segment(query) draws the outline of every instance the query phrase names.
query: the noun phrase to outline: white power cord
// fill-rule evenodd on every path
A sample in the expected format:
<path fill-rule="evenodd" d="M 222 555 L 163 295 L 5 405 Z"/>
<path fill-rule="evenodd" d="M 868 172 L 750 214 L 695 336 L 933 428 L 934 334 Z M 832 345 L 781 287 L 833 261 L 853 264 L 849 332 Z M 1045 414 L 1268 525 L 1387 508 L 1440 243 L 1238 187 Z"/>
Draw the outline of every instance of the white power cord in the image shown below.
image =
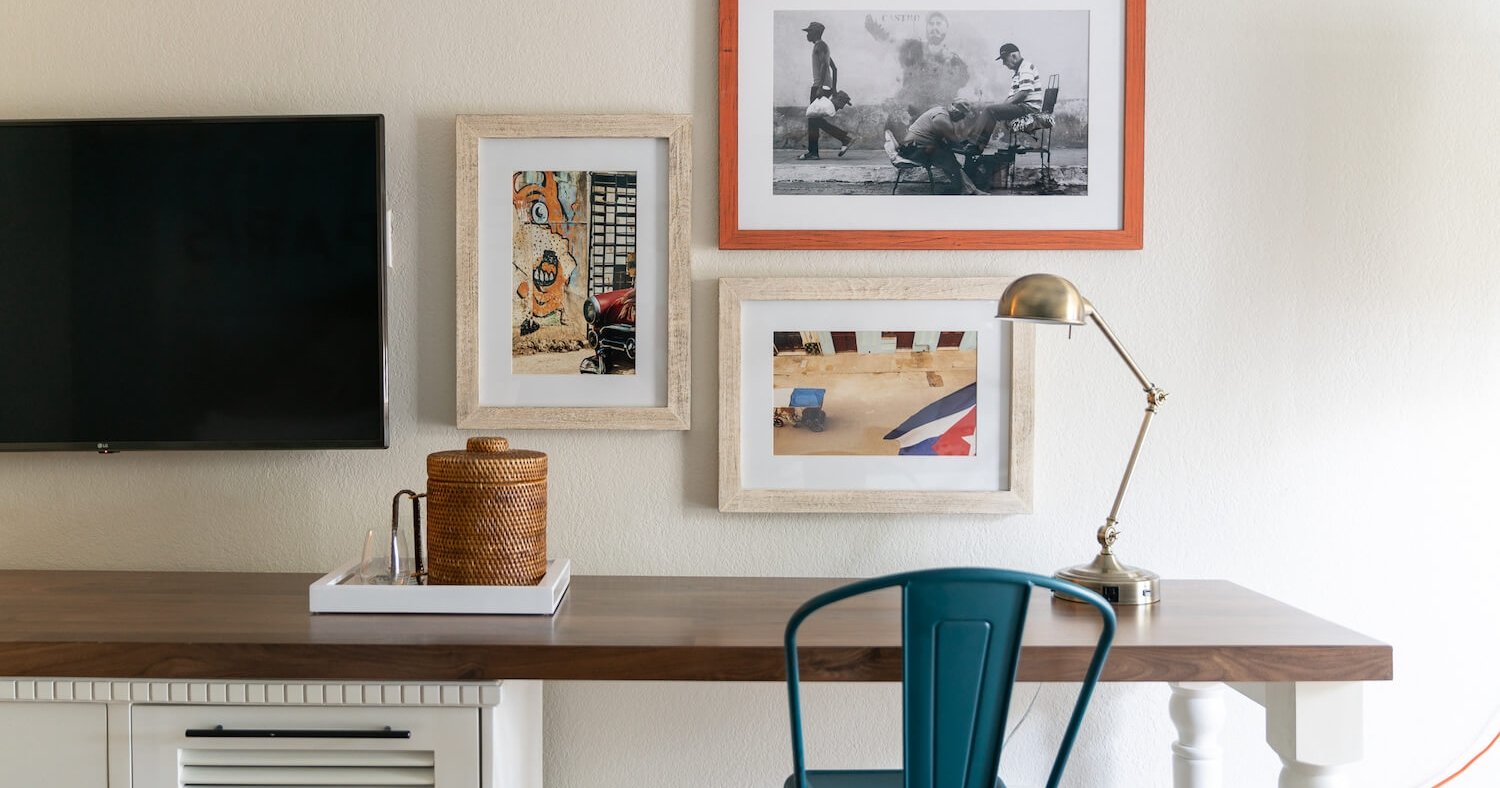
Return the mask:
<path fill-rule="evenodd" d="M 1042 684 L 1038 682 L 1032 696 L 1021 716 L 1015 723 L 1002 741 L 1002 750 L 1022 726 L 1027 719 L 1039 695 Z"/>

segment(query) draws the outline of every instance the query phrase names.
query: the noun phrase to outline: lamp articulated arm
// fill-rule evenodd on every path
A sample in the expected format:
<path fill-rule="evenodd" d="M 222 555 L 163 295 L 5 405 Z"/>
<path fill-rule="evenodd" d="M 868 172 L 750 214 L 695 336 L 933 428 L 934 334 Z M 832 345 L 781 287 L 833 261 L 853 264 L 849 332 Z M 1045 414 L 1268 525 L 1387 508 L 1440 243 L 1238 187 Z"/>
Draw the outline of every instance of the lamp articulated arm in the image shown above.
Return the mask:
<path fill-rule="evenodd" d="M 1091 303 L 1085 303 L 1088 316 L 1101 331 L 1130 369 L 1142 386 L 1147 398 L 1145 414 L 1110 512 L 1097 534 L 1103 555 L 1112 555 L 1111 547 L 1118 538 L 1117 518 L 1143 444 L 1153 417 L 1162 403 L 1166 400 L 1168 393 L 1154 384 L 1147 378 Z"/>

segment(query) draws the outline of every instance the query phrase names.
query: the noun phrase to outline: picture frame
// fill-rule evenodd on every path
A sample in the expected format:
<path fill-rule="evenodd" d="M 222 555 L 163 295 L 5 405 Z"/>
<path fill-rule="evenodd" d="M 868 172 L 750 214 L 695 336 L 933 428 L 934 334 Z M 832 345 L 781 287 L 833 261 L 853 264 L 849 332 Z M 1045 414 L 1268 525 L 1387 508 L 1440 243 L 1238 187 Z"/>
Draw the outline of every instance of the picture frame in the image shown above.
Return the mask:
<path fill-rule="evenodd" d="M 457 361 L 457 427 L 470 428 L 687 430 L 690 425 L 690 304 L 691 116 L 682 115 L 459 115 L 456 119 Z"/>
<path fill-rule="evenodd" d="M 996 0 L 980 4 L 922 0 L 894 12 L 884 3 L 831 0 L 810 5 L 781 0 L 719 0 L 719 247 L 725 249 L 1137 249 L 1143 248 L 1145 0 Z M 1022 58 L 1014 73 L 992 59 L 1002 43 Z M 986 198 L 945 194 L 969 183 L 991 190 Z M 1011 132 L 1013 99 L 1029 108 L 1019 132 Z M 822 122 L 811 116 L 819 94 L 840 103 L 822 108 Z M 834 68 L 819 71 L 819 46 Z M 926 144 L 945 134 L 950 120 L 955 139 Z M 965 115 L 952 111 L 956 101 L 967 102 Z"/>
<path fill-rule="evenodd" d="M 1029 513 L 1032 501 L 1034 333 L 1032 326 L 994 317 L 1008 278 L 916 278 L 793 279 L 727 278 L 720 280 L 719 509 L 726 512 Z"/>

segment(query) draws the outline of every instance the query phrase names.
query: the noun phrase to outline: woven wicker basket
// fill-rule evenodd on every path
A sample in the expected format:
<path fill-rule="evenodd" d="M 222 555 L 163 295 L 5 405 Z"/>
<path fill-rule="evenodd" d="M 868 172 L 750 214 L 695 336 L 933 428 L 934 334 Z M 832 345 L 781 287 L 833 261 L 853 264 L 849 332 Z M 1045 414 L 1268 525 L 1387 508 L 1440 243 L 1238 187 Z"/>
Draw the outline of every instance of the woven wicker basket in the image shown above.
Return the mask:
<path fill-rule="evenodd" d="M 428 540 L 428 583 L 439 585 L 536 585 L 546 573 L 547 455 L 537 451 L 509 449 L 505 438 L 470 438 L 466 450 L 431 453 L 427 458 Z"/>

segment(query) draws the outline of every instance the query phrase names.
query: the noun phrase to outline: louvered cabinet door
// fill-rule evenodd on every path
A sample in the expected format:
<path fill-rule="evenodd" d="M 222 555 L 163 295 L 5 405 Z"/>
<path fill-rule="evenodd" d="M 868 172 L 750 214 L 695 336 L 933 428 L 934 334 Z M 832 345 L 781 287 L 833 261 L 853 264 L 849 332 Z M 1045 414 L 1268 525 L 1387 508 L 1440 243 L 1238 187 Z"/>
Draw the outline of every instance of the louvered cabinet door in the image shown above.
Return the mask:
<path fill-rule="evenodd" d="M 134 788 L 278 788 L 419 786 L 429 788 L 480 788 L 479 711 L 474 708 L 387 707 L 252 707 L 136 704 L 131 707 L 132 780 Z"/>

